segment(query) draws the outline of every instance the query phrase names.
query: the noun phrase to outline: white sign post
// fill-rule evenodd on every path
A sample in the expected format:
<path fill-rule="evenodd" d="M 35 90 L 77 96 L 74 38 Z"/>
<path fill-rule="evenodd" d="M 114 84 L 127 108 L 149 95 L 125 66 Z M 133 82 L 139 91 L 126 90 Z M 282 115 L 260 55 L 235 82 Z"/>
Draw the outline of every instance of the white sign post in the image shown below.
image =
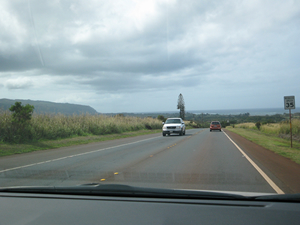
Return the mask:
<path fill-rule="evenodd" d="M 291 149 L 292 147 L 292 130 L 291 115 L 291 109 L 295 109 L 295 96 L 284 96 L 284 105 L 285 109 L 289 109 L 290 126 L 290 130 L 291 144 Z"/>

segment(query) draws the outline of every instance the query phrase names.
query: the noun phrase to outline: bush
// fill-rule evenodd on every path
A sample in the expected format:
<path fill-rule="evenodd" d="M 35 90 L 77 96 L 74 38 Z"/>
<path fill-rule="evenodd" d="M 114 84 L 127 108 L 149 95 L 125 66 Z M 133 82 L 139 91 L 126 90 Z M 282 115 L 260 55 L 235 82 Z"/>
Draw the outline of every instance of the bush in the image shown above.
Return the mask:
<path fill-rule="evenodd" d="M 255 127 L 256 126 L 258 130 L 260 130 L 261 124 L 259 121 L 255 123 Z"/>
<path fill-rule="evenodd" d="M 227 128 L 225 127 L 231 125 L 226 121 L 221 121 L 221 124 L 222 128 Z"/>
<path fill-rule="evenodd" d="M 34 106 L 27 104 L 26 106 L 22 106 L 22 102 L 15 102 L 15 104 L 11 106 L 9 110 L 13 113 L 3 112 L 1 112 L 0 133 L 0 140 L 2 141 L 14 143 L 19 143 L 24 142 L 27 140 L 31 140 L 32 138 L 32 128 L 30 123 L 32 116 Z"/>
<path fill-rule="evenodd" d="M 12 105 L 9 109 L 12 113 L 13 111 L 12 118 L 12 122 L 20 126 L 25 126 L 26 123 L 31 120 L 32 115 L 34 107 L 34 106 L 27 104 L 26 106 L 22 106 L 22 103 L 20 102 L 15 102 L 15 105 Z"/>
<path fill-rule="evenodd" d="M 166 120 L 166 119 L 163 115 L 159 115 L 158 114 L 157 119 L 162 121 L 163 122 L 167 121 Z"/>
<path fill-rule="evenodd" d="M 149 130 L 152 130 L 152 128 L 149 124 L 145 124 L 145 128 Z"/>

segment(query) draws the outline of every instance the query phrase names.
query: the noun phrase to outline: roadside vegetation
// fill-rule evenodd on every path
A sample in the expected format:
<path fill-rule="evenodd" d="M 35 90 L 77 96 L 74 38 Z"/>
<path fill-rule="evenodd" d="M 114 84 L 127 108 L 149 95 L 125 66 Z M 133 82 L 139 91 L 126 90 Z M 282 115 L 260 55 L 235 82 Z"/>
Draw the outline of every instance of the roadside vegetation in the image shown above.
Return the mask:
<path fill-rule="evenodd" d="M 279 123 L 261 124 L 257 122 L 255 123 L 246 123 L 236 124 L 234 127 L 232 126 L 227 127 L 228 130 L 238 134 L 253 142 L 274 152 L 285 157 L 289 158 L 299 164 L 300 164 L 300 119 L 293 119 L 292 122 L 293 146 L 293 148 L 290 147 L 290 126 L 288 121 L 281 122 Z"/>
<path fill-rule="evenodd" d="M 278 123 L 272 123 L 262 124 L 259 122 L 254 123 L 250 122 L 251 123 L 245 123 L 237 124 L 236 123 L 235 128 L 240 128 L 256 130 L 260 131 L 261 133 L 268 134 L 274 134 L 282 137 L 290 134 L 290 126 L 289 121 L 286 120 L 286 121 Z M 292 133 L 295 137 L 297 140 L 299 135 L 300 138 L 300 119 L 293 119 L 292 122 Z"/>
<path fill-rule="evenodd" d="M 162 123 L 169 117 L 178 117 L 178 115 L 161 115 L 142 117 L 124 114 L 107 115 L 91 114 L 75 114 L 71 115 L 57 114 L 35 114 L 33 106 L 28 104 L 23 106 L 21 102 L 15 102 L 7 111 L 0 110 L 0 156 L 33 151 L 38 150 L 55 148 L 121 138 L 161 132 Z M 185 113 L 186 118 L 185 123 L 187 129 L 198 128 L 202 127 L 207 128 L 212 120 L 217 120 L 221 122 L 223 128 L 227 127 L 230 130 L 242 136 L 282 155 L 290 158 L 299 163 L 300 163 L 300 119 L 298 114 L 294 114 L 293 125 L 293 139 L 295 144 L 293 149 L 289 149 L 289 123 L 287 119 L 287 115 L 261 116 L 250 116 L 249 113 L 237 115 L 211 115 L 207 114 L 197 115 Z"/>
<path fill-rule="evenodd" d="M 116 116 L 92 115 L 87 114 L 77 115 L 71 115 L 71 116 L 59 114 L 33 114 L 31 117 L 32 111 L 26 111 L 31 116 L 21 120 L 15 119 L 21 117 L 15 116 L 15 112 L 5 111 L 0 111 L 0 143 L 22 143 L 33 142 L 43 140 L 55 140 L 64 138 L 68 138 L 76 136 L 101 135 L 114 134 L 120 134 L 124 132 L 143 130 L 150 130 L 161 129 L 162 125 L 161 121 L 157 119 L 149 118 L 126 117 L 121 114 Z M 29 107 L 23 106 L 25 111 Z"/>
<path fill-rule="evenodd" d="M 274 123 L 278 123 L 289 120 L 289 114 L 287 113 L 282 114 L 266 115 L 250 115 L 250 113 L 243 113 L 235 115 L 211 114 L 206 113 L 196 114 L 185 112 L 185 120 L 190 121 L 197 125 L 198 128 L 208 128 L 212 120 L 213 121 L 221 121 L 222 127 L 229 126 L 233 126 L 236 124 L 251 122 L 252 123 L 260 122 L 262 125 Z M 130 116 L 144 118 L 148 117 L 157 118 L 158 116 L 166 118 L 179 117 L 181 113 L 145 113 L 141 114 L 137 113 L 124 113 L 125 116 Z M 292 118 L 296 118 L 300 119 L 300 113 L 294 113 Z M 117 114 L 109 114 L 113 116 Z"/>
<path fill-rule="evenodd" d="M 0 156 L 4 156 L 29 152 L 70 146 L 123 138 L 156 133 L 161 132 L 162 124 L 160 120 L 151 118 L 125 117 L 121 114 L 115 116 L 95 115 L 86 114 L 78 115 L 48 114 L 33 114 L 34 107 L 29 105 L 23 106 L 18 102 L 8 111 L 0 111 Z"/>
<path fill-rule="evenodd" d="M 56 148 L 102 141 L 149 134 L 157 133 L 161 132 L 162 124 L 166 119 L 162 116 L 155 118 L 149 116 L 144 118 L 129 116 L 124 116 L 124 114 L 109 115 L 91 114 L 75 114 L 71 115 L 57 114 L 34 114 L 34 106 L 28 104 L 24 105 L 20 102 L 16 102 L 7 110 L 0 110 L 0 156 L 22 153 L 40 150 Z M 187 129 L 197 127 L 196 123 L 185 121 Z"/>

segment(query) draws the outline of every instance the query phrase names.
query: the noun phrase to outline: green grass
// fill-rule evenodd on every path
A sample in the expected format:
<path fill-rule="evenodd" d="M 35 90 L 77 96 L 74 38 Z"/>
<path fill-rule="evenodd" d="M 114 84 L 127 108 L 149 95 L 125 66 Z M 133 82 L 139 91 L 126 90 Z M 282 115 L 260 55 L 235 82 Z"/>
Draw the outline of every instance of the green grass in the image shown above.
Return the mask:
<path fill-rule="evenodd" d="M 268 134 L 262 132 L 254 129 L 251 129 L 237 128 L 237 125 L 235 128 L 229 127 L 225 128 L 257 144 L 278 154 L 294 161 L 299 164 L 300 164 L 300 143 L 296 141 L 293 141 L 293 148 L 290 148 L 290 140 L 284 139 L 277 136 L 279 135 L 270 133 Z"/>
<path fill-rule="evenodd" d="M 150 134 L 159 133 L 161 132 L 161 129 L 157 129 L 155 130 L 144 130 L 127 132 L 115 134 L 101 135 L 73 136 L 75 137 L 53 140 L 42 140 L 28 143 L 20 144 L 14 144 L 0 143 L 0 156 L 5 156 L 9 155 L 26 153 L 35 151 L 51 149 L 78 145 L 91 143 L 104 141 L 124 138 Z"/>

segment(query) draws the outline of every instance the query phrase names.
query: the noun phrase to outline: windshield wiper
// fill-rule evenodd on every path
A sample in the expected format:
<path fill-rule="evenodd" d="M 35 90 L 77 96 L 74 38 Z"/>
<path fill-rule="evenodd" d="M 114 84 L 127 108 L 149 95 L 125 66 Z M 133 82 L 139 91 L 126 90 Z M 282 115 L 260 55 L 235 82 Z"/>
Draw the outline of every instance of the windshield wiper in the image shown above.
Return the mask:
<path fill-rule="evenodd" d="M 160 198 L 195 199 L 204 199 L 227 200 L 244 200 L 253 198 L 241 195 L 216 192 L 204 191 L 184 190 L 152 188 L 138 187 L 131 186 L 127 185 L 113 184 L 98 184 L 92 183 L 78 186 L 66 187 L 18 187 L 4 188 L 0 189 L 0 192 L 28 193 L 43 194 L 57 194 L 80 195 L 107 196 L 130 197 Z"/>

